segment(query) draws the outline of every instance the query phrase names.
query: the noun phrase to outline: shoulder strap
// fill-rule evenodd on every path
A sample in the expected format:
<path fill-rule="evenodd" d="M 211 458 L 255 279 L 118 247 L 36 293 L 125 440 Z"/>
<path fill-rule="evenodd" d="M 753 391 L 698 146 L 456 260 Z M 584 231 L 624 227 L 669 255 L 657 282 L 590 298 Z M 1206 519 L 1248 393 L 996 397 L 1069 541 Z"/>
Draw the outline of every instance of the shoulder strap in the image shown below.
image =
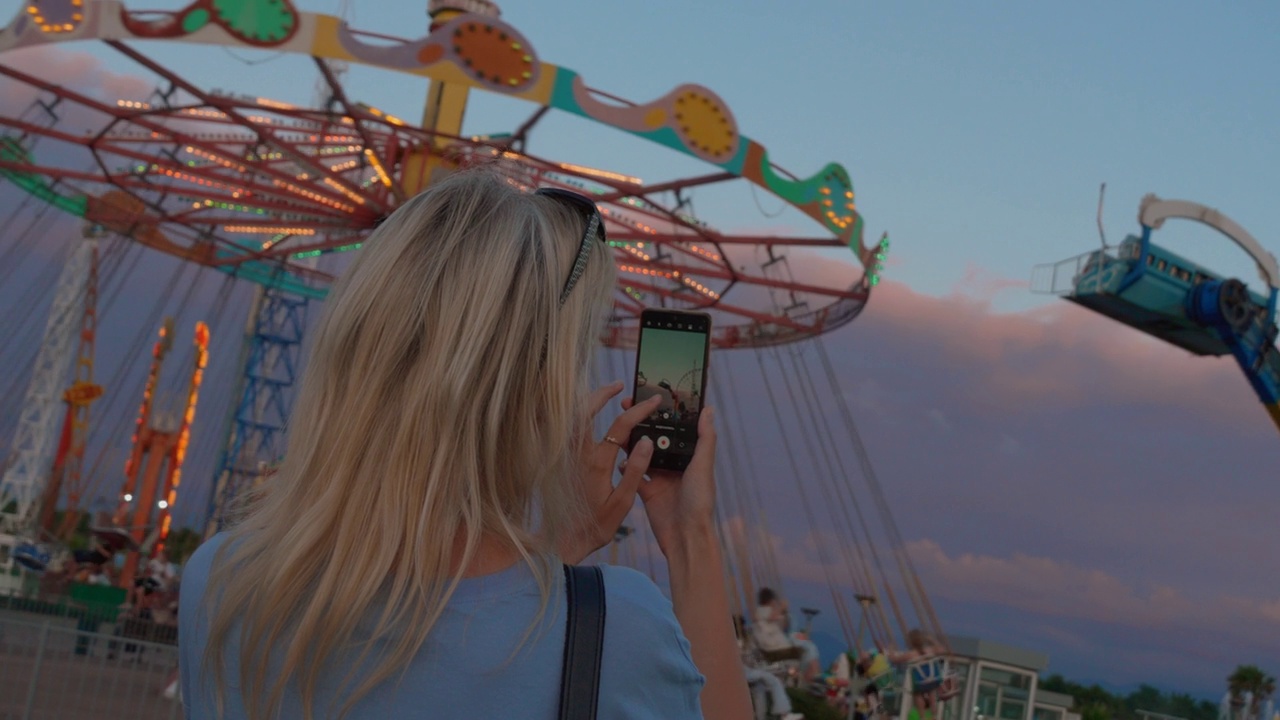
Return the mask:
<path fill-rule="evenodd" d="M 599 567 L 583 567 L 564 565 L 568 611 L 560 698 L 559 720 L 596 720 L 606 607 L 602 572 Z"/>

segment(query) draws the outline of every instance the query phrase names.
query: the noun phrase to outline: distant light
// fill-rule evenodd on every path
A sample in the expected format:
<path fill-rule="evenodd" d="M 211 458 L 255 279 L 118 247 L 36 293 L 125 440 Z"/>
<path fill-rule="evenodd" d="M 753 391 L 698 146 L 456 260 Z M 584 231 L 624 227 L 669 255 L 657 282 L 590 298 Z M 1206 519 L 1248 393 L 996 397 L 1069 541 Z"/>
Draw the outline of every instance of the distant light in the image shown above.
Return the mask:
<path fill-rule="evenodd" d="M 132 494 L 125 493 L 122 499 L 126 502 L 132 502 L 133 498 Z"/>
<path fill-rule="evenodd" d="M 167 508 L 168 507 L 168 503 L 167 501 L 162 499 L 157 504 L 158 507 L 163 510 Z"/>

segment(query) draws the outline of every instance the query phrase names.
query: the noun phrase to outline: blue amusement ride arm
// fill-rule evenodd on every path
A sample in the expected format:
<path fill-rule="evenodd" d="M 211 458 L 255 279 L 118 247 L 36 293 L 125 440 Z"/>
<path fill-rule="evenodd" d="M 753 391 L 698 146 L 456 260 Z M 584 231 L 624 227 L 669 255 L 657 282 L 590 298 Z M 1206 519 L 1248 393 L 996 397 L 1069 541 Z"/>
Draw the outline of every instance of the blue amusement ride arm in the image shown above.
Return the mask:
<path fill-rule="evenodd" d="M 1276 260 L 1243 228 L 1216 210 L 1188 201 L 1162 200 L 1149 194 L 1141 203 L 1140 218 L 1145 236 L 1149 236 L 1150 230 L 1161 226 L 1165 219 L 1177 217 L 1201 222 L 1221 232 L 1246 251 L 1257 264 L 1260 276 L 1269 287 L 1265 308 L 1253 300 L 1245 284 L 1237 279 L 1210 280 L 1194 286 L 1187 296 L 1187 313 L 1191 319 L 1215 331 L 1227 345 L 1275 424 L 1280 428 L 1280 354 L 1274 344 L 1277 338 L 1276 309 L 1280 275 Z"/>

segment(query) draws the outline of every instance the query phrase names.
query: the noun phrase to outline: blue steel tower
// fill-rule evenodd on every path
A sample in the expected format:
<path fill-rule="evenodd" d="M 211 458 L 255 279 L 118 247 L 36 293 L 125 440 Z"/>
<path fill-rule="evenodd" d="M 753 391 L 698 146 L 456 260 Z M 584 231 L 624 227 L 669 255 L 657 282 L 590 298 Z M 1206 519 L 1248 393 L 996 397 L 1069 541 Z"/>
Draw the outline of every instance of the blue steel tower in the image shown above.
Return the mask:
<path fill-rule="evenodd" d="M 225 528 L 234 511 L 236 501 L 255 486 L 267 468 L 284 456 L 286 427 L 292 402 L 292 389 L 297 376 L 309 300 L 275 289 L 260 288 L 247 327 L 243 371 L 225 448 L 216 475 L 207 518 L 205 538 Z"/>

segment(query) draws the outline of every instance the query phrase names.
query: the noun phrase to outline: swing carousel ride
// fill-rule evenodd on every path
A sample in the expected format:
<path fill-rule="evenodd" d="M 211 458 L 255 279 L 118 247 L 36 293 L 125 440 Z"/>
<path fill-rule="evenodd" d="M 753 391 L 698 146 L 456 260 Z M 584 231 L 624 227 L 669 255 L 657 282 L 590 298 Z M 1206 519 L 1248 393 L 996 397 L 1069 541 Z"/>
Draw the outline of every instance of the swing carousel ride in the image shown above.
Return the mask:
<path fill-rule="evenodd" d="M 0 292 L 26 282 L 0 320 L 5 392 L 2 432 L 12 439 L 0 491 L 7 535 L 16 539 L 15 559 L 34 572 L 47 567 L 93 498 L 107 498 L 92 524 L 99 554 L 127 553 L 122 585 L 165 543 L 175 506 L 208 533 L 223 527 L 227 509 L 278 460 L 309 311 L 380 220 L 443 174 L 480 163 L 496 165 L 517 188 L 564 187 L 593 195 L 606 222 L 619 277 L 599 372 L 625 378 L 644 306 L 705 310 L 713 315 L 719 361 L 715 370 L 724 427 L 722 533 L 739 611 L 749 617 L 756 588 L 783 584 L 781 544 L 768 513 L 801 513 L 841 633 L 846 648 L 894 648 L 913 626 L 945 639 L 895 523 L 821 336 L 856 319 L 879 280 L 889 243 L 866 244 L 849 174 L 835 162 L 804 179 L 776 165 L 762 145 L 742 134 L 728 104 L 706 87 L 686 83 L 650 102 L 634 103 L 587 84 L 584 75 L 542 60 L 532 43 L 487 0 L 431 0 L 428 34 L 412 41 L 354 28 L 343 17 L 303 11 L 288 0 L 197 0 L 176 11 L 136 10 L 117 0 L 28 0 L 0 34 L 0 77 L 4 97 L 26 99 L 0 116 L 0 205 L 8 215 L 0 242 Z M 706 165 L 703 173 L 656 182 L 543 156 L 530 144 L 534 129 L 555 121 L 579 130 L 587 120 Z M 181 44 L 185 68 L 197 67 L 200 52 L 270 53 L 300 58 L 320 81 L 309 104 L 206 89 L 144 51 L 149 44 Z M 130 66 L 155 89 L 148 95 L 108 99 L 53 78 L 20 61 L 43 46 L 89 41 Z M 693 194 L 736 183 L 745 192 L 773 197 L 817 230 L 738 233 L 716 230 L 693 212 Z M 420 122 L 410 122 L 354 97 L 343 78 L 353 64 L 430 82 Z M 151 312 L 126 312 L 133 341 L 106 382 L 94 373 L 97 329 L 123 290 L 150 292 Z M 480 92 L 528 104 L 507 133 L 464 133 L 465 111 Z M 640 515 L 620 537 L 622 560 L 655 575 L 655 547 Z M 210 470 L 205 498 L 181 485 L 185 470 Z M 240 345 L 238 358 L 212 362 L 218 343 Z M 781 443 L 782 456 L 757 457 L 765 435 Z M 139 267 L 159 267 L 164 257 L 169 277 L 135 275 Z M 68 216 L 84 230 L 57 238 Z M 187 461 L 188 451 L 204 453 L 208 469 Z M 854 263 L 832 261 L 838 250 L 852 250 Z M 188 325 L 171 320 L 194 312 L 202 321 Z"/>

